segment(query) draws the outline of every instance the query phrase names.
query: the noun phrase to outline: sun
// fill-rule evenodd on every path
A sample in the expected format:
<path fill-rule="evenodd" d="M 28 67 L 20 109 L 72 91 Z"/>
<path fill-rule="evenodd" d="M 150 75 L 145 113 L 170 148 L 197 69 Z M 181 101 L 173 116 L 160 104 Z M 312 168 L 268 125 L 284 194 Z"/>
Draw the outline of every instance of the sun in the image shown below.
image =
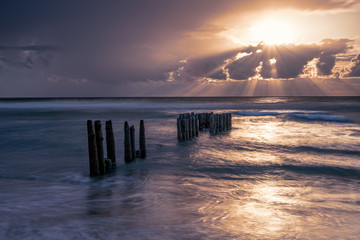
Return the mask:
<path fill-rule="evenodd" d="M 294 28 L 290 24 L 285 21 L 274 19 L 267 19 L 259 22 L 254 25 L 250 28 L 254 41 L 260 42 L 264 42 L 267 44 L 275 45 L 292 43 L 294 40 Z"/>

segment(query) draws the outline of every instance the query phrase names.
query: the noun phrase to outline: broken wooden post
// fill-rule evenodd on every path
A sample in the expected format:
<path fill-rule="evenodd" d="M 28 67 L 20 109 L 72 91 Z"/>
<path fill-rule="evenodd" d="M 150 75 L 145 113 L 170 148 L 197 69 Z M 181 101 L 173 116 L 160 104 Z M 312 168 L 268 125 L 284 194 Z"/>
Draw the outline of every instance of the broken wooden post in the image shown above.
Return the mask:
<path fill-rule="evenodd" d="M 110 120 L 108 121 L 106 121 L 106 140 L 107 154 L 107 158 L 111 160 L 112 169 L 116 167 L 116 158 L 115 143 L 113 130 L 112 125 L 112 121 Z"/>
<path fill-rule="evenodd" d="M 140 124 L 139 139 L 139 145 L 141 154 L 141 158 L 146 158 L 146 148 L 145 131 L 144 120 L 140 120 Z"/>
<path fill-rule="evenodd" d="M 104 138 L 103 137 L 101 125 L 101 121 L 100 120 L 96 120 L 94 125 L 95 125 L 96 142 L 97 146 L 97 151 L 99 168 L 99 172 L 100 174 L 104 174 L 105 172 L 105 168 L 104 153 L 103 142 Z"/>
<path fill-rule="evenodd" d="M 130 139 L 131 147 L 132 159 L 135 159 L 136 157 L 135 139 L 135 128 L 133 124 L 130 128 Z"/>
<path fill-rule="evenodd" d="M 131 142 L 130 135 L 130 131 L 129 126 L 127 121 L 125 121 L 124 126 L 124 158 L 125 162 L 131 162 L 133 160 L 132 155 Z"/>
<path fill-rule="evenodd" d="M 90 172 L 90 176 L 95 176 L 99 175 L 99 169 L 97 153 L 96 138 L 96 137 L 93 124 L 94 123 L 90 120 L 87 121 L 88 142 L 89 164 Z"/>

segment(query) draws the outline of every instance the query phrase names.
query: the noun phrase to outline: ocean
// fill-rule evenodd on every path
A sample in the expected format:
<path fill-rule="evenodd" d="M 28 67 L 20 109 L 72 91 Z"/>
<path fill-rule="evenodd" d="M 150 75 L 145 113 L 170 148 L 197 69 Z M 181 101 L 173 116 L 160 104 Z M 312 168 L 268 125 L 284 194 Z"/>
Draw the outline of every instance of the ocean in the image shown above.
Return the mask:
<path fill-rule="evenodd" d="M 54 239 L 120 239 L 124 240 L 165 239 L 360 239 L 360 97 L 280 97 L 175 98 L 96 98 L 0 99 L 0 239 L 23 240 Z M 117 160 L 117 169 L 104 176 L 89 178 L 89 167 L 86 123 L 88 119 L 105 121 L 112 120 L 115 137 Z M 232 131 L 211 136 L 208 131 L 201 132 L 198 138 L 185 142 L 178 142 L 176 124 L 178 114 L 189 112 L 232 112 Z M 124 120 L 135 126 L 137 135 L 141 118 L 145 121 L 147 152 L 147 159 L 137 159 L 131 163 L 124 163 Z"/>

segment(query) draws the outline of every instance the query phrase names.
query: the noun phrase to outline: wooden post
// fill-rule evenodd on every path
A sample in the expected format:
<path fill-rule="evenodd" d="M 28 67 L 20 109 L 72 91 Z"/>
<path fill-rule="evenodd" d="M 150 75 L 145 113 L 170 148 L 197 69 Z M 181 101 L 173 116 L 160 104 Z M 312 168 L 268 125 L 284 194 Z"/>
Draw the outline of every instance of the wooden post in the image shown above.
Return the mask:
<path fill-rule="evenodd" d="M 202 113 L 198 113 L 200 114 L 196 114 L 198 115 L 199 125 L 199 131 L 202 131 L 203 130 L 202 117 Z"/>
<path fill-rule="evenodd" d="M 189 123 L 188 118 L 185 118 L 185 126 L 186 136 L 186 140 L 189 140 L 190 139 L 189 130 Z"/>
<path fill-rule="evenodd" d="M 124 126 L 124 158 L 125 162 L 131 162 L 133 158 L 132 157 L 131 140 L 130 135 L 130 131 L 129 126 L 127 121 L 125 121 Z"/>
<path fill-rule="evenodd" d="M 198 115 L 196 115 L 195 118 L 195 122 L 196 136 L 197 138 L 199 135 L 199 122 Z"/>
<path fill-rule="evenodd" d="M 210 129 L 210 134 L 214 134 L 214 115 L 210 115 L 209 121 Z"/>
<path fill-rule="evenodd" d="M 182 141 L 186 141 L 186 125 L 185 118 L 181 118 L 181 125 L 182 137 Z"/>
<path fill-rule="evenodd" d="M 222 132 L 225 132 L 226 130 L 225 118 L 225 114 L 223 113 L 221 114 L 221 118 L 222 122 L 221 120 L 222 124 Z"/>
<path fill-rule="evenodd" d="M 195 133 L 195 127 L 194 116 L 194 112 L 191 112 L 190 120 L 191 130 L 191 138 L 195 138 L 196 134 Z"/>
<path fill-rule="evenodd" d="M 141 158 L 146 158 L 146 148 L 145 131 L 144 120 L 140 120 L 140 124 L 139 139 L 139 143 L 141 154 Z"/>
<path fill-rule="evenodd" d="M 88 120 L 87 123 L 88 143 L 89 163 L 90 172 L 90 176 L 95 176 L 99 175 L 99 171 L 97 154 L 96 137 L 93 124 L 91 120 Z"/>
<path fill-rule="evenodd" d="M 112 168 L 115 168 L 116 166 L 116 158 L 115 143 L 113 130 L 112 125 L 112 121 L 110 120 L 108 121 L 106 121 L 106 140 L 107 154 L 107 158 L 111 160 L 111 164 Z"/>
<path fill-rule="evenodd" d="M 226 129 L 228 132 L 229 128 L 229 114 L 227 113 L 225 114 L 226 120 Z"/>
<path fill-rule="evenodd" d="M 136 158 L 136 154 L 135 139 L 135 128 L 133 124 L 130 128 L 130 138 L 131 142 L 130 140 L 131 145 L 132 159 L 135 159 Z"/>
<path fill-rule="evenodd" d="M 217 114 L 214 114 L 214 133 L 217 133 L 217 127 L 218 121 L 217 123 L 218 117 L 217 119 Z"/>
<path fill-rule="evenodd" d="M 112 168 L 114 168 L 112 165 L 112 160 L 108 158 L 105 158 L 105 170 L 106 172 L 110 172 Z"/>
<path fill-rule="evenodd" d="M 219 133 L 223 132 L 222 131 L 222 127 L 221 118 L 221 114 L 218 114 L 219 126 Z"/>
<path fill-rule="evenodd" d="M 229 119 L 229 126 L 231 130 L 232 128 L 232 113 L 229 113 L 230 118 L 229 116 L 230 121 Z"/>
<path fill-rule="evenodd" d="M 181 141 L 182 141 L 182 136 L 181 123 L 181 119 L 179 118 L 177 118 L 177 128 L 178 140 Z"/>
<path fill-rule="evenodd" d="M 226 125 L 228 132 L 230 129 L 230 113 L 227 113 L 226 116 Z"/>
<path fill-rule="evenodd" d="M 222 116 L 219 112 L 218 116 L 219 122 L 219 133 L 223 132 L 222 131 Z"/>
<path fill-rule="evenodd" d="M 189 125 L 189 138 L 192 139 L 193 137 L 193 127 L 192 122 L 192 118 L 191 115 L 188 119 Z"/>
<path fill-rule="evenodd" d="M 193 116 L 191 117 L 192 121 L 192 127 L 193 133 L 192 134 L 194 139 L 196 136 L 196 127 L 195 120 L 195 116 Z"/>
<path fill-rule="evenodd" d="M 95 125 L 96 142 L 97 146 L 98 162 L 99 168 L 99 172 L 100 174 L 104 174 L 106 172 L 105 169 L 104 153 L 103 142 L 104 138 L 103 137 L 101 125 L 101 121 L 100 120 L 96 120 L 94 125 Z"/>

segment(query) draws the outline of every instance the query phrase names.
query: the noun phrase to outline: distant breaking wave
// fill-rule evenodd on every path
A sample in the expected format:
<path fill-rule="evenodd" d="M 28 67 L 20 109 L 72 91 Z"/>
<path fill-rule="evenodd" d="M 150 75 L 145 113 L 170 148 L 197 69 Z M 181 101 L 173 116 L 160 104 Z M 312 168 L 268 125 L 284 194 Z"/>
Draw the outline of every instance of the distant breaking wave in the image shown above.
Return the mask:
<path fill-rule="evenodd" d="M 297 120 L 301 119 L 304 120 L 322 121 L 337 122 L 352 122 L 352 121 L 342 116 L 334 115 L 331 114 L 326 112 L 288 112 L 258 111 L 237 111 L 233 113 L 241 116 L 281 116 L 286 117 Z"/>

